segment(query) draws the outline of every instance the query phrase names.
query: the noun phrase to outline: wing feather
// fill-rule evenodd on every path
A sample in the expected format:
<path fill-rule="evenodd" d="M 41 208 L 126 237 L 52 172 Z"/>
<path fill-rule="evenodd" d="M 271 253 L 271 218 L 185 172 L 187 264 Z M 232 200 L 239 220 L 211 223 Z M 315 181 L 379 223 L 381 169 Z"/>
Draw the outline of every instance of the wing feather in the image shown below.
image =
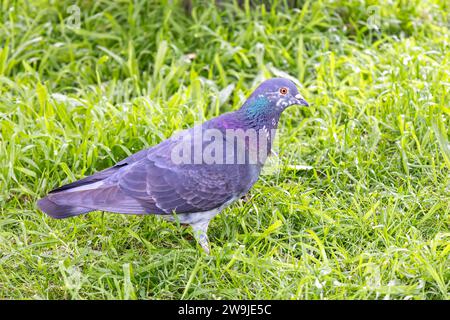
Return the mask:
<path fill-rule="evenodd" d="M 152 202 L 161 210 L 156 213 L 187 213 L 208 211 L 219 207 L 242 192 L 248 184 L 238 165 L 209 165 L 191 164 L 176 165 L 171 162 L 170 158 L 171 146 L 166 143 L 159 153 L 154 147 L 146 157 L 129 167 L 120 174 L 118 185 L 125 194 L 144 203 L 148 201 Z"/>

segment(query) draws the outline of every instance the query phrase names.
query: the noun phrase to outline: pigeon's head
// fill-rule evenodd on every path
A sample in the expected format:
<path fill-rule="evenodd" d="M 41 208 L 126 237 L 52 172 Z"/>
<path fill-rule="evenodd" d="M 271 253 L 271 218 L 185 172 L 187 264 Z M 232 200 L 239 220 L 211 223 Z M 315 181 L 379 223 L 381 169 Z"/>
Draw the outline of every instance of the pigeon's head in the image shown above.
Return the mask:
<path fill-rule="evenodd" d="M 299 92 L 295 84 L 290 80 L 283 78 L 273 78 L 265 81 L 256 88 L 244 105 L 243 108 L 255 116 L 260 115 L 279 114 L 288 107 L 292 105 L 310 106 L 308 104 Z"/>

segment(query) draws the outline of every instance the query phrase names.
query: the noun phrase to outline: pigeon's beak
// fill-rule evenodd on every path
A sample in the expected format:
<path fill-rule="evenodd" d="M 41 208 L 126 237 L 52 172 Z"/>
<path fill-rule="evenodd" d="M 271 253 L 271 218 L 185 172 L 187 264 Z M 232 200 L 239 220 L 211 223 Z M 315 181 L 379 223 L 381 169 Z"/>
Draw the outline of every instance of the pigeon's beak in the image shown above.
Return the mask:
<path fill-rule="evenodd" d="M 307 101 L 305 100 L 301 94 L 297 94 L 296 96 L 295 94 L 295 98 L 297 99 L 299 105 L 306 106 L 308 107 L 309 105 Z"/>

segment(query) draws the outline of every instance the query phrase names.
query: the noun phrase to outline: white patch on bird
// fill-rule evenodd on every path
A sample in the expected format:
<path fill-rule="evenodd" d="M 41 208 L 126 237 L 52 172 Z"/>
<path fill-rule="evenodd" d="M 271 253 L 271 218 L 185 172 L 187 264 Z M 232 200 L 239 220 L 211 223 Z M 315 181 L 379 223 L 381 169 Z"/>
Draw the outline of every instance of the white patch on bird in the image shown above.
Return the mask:
<path fill-rule="evenodd" d="M 289 104 L 283 99 L 279 99 L 276 104 L 277 107 L 285 107 Z"/>
<path fill-rule="evenodd" d="M 62 191 L 67 193 L 72 192 L 76 192 L 90 190 L 97 189 L 103 185 L 104 185 L 104 183 L 103 181 L 99 181 L 94 183 L 84 185 L 66 190 Z"/>
<path fill-rule="evenodd" d="M 239 198 L 240 197 L 234 197 L 223 204 L 219 207 L 215 209 L 208 211 L 189 213 L 181 213 L 170 215 L 161 215 L 161 217 L 169 221 L 175 222 L 178 218 L 179 223 L 194 225 L 199 224 L 203 224 L 210 221 L 213 218 L 219 213 L 227 206 Z"/>
<path fill-rule="evenodd" d="M 271 120 L 273 126 L 277 125 L 276 124 L 276 122 L 275 118 L 272 118 L 272 122 Z"/>
<path fill-rule="evenodd" d="M 170 215 L 161 215 L 162 218 L 169 221 L 174 222 L 178 220 L 180 223 L 185 224 L 194 224 L 203 222 L 203 221 L 212 219 L 214 216 L 218 214 L 218 210 L 217 209 L 205 212 L 185 213 L 181 213 Z"/>
<path fill-rule="evenodd" d="M 297 99 L 300 99 L 305 100 L 303 96 L 300 94 L 299 94 L 295 95 L 296 100 Z"/>
<path fill-rule="evenodd" d="M 264 124 L 263 128 L 264 134 L 265 132 L 266 137 L 269 137 L 269 133 L 267 128 Z"/>

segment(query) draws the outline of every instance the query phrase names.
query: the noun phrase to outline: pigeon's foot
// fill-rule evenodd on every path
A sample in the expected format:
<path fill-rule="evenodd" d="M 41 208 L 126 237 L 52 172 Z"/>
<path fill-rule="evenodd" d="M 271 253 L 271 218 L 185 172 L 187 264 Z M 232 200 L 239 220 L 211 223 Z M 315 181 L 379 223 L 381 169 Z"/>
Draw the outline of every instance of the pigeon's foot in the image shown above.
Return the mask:
<path fill-rule="evenodd" d="M 191 225 L 193 229 L 194 233 L 194 237 L 195 237 L 197 241 L 206 253 L 207 254 L 209 255 L 210 251 L 209 241 L 208 240 L 207 231 L 209 223 L 209 220 L 205 220 L 207 221 L 202 221 L 192 224 Z"/>

